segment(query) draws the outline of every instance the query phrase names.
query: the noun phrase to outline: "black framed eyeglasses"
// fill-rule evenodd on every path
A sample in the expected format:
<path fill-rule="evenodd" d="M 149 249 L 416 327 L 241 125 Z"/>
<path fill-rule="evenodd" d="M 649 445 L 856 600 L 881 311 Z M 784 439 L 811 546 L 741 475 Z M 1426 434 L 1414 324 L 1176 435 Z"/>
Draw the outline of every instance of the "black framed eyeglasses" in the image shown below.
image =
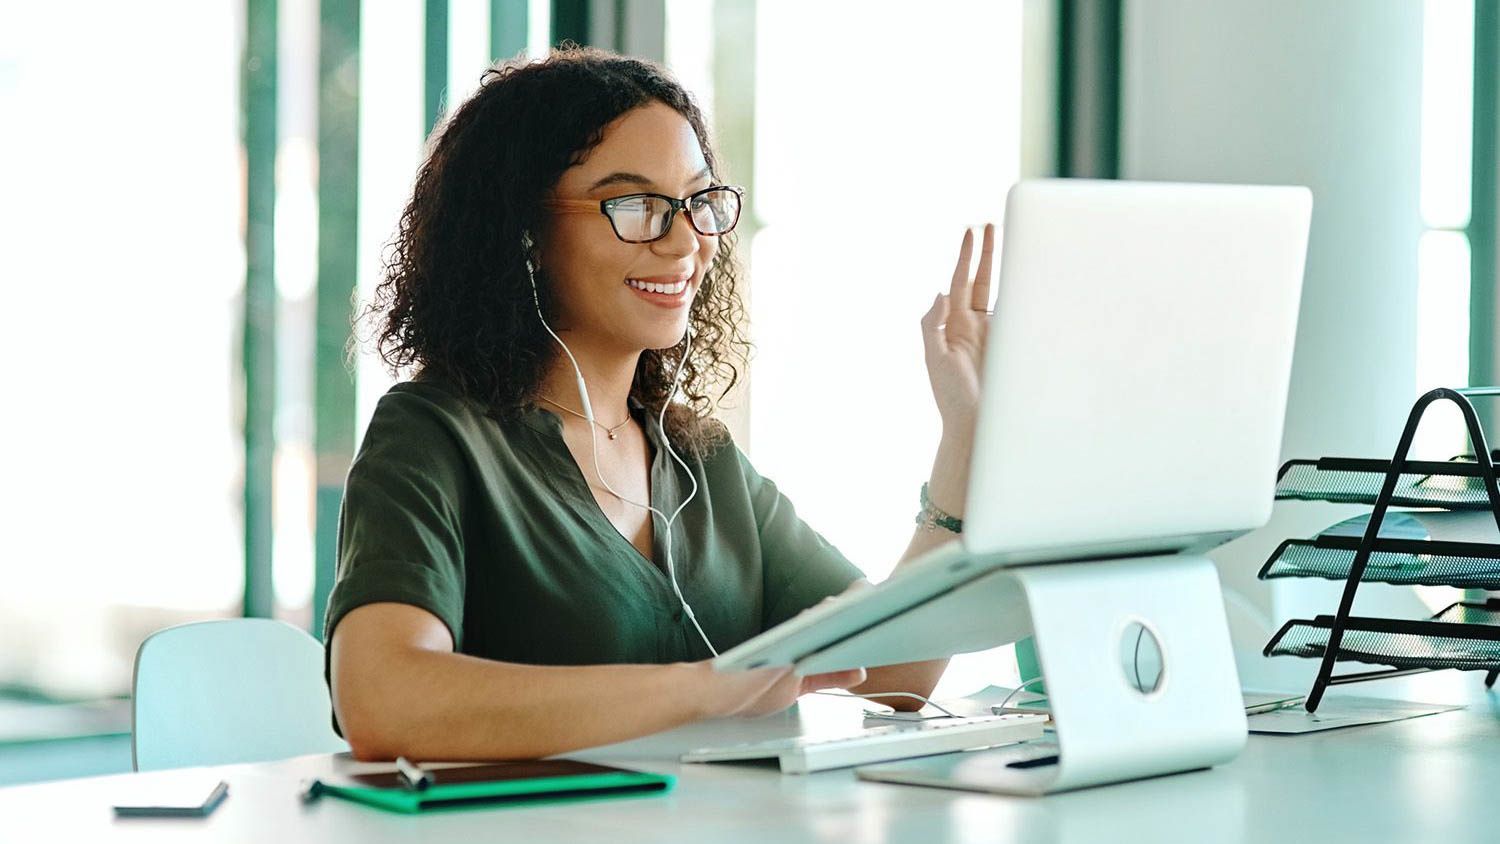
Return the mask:
<path fill-rule="evenodd" d="M 543 205 L 559 213 L 601 213 L 608 218 L 617 238 L 628 243 L 647 243 L 666 237 L 679 212 L 683 212 L 692 228 L 702 236 L 718 236 L 731 232 L 737 224 L 741 211 L 744 188 L 738 186 L 718 185 L 698 191 L 682 199 L 651 193 L 629 194 L 596 202 L 591 200 L 548 200 Z"/>

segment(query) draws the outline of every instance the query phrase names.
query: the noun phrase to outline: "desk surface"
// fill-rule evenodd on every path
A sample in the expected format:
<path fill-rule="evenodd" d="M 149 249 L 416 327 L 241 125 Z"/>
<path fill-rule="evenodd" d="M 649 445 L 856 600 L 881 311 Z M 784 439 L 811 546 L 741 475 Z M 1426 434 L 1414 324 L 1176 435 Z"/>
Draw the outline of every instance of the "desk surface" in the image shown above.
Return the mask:
<path fill-rule="evenodd" d="M 860 705 L 854 701 L 812 697 L 795 710 L 762 720 L 700 724 L 654 737 L 579 754 L 579 758 L 676 774 L 680 782 L 669 795 L 522 808 L 468 809 L 418 816 L 396 815 L 331 798 L 303 807 L 296 798 L 300 779 L 364 767 L 344 756 L 311 756 L 277 762 L 90 778 L 0 789 L 0 839 L 259 841 L 326 844 L 431 841 L 688 841 L 737 842 L 1140 841 L 1195 839 L 1224 842 L 1382 840 L 1494 841 L 1487 810 L 1500 780 L 1500 694 L 1486 694 L 1478 673 L 1443 673 L 1336 688 L 1335 693 L 1469 704 L 1467 709 L 1407 721 L 1298 736 L 1251 736 L 1245 752 L 1232 763 L 1210 770 L 1041 798 L 1004 797 L 860 782 L 847 770 L 792 777 L 764 765 L 680 765 L 675 756 L 692 747 L 777 735 L 858 721 Z M 183 779 L 230 781 L 230 799 L 208 820 L 116 820 L 109 809 L 124 789 Z"/>

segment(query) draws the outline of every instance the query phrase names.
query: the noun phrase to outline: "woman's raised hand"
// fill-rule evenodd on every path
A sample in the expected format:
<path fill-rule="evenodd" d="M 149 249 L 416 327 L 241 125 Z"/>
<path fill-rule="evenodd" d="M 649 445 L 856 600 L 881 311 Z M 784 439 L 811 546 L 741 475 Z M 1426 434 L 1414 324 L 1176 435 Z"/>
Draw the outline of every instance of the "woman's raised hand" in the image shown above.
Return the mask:
<path fill-rule="evenodd" d="M 987 329 L 995 233 L 994 226 L 988 223 L 984 228 L 978 267 L 971 278 L 970 273 L 974 243 L 973 230 L 965 231 L 948 293 L 939 295 L 922 319 L 925 359 L 931 386 L 943 423 L 945 435 L 971 440 L 977 414 Z"/>

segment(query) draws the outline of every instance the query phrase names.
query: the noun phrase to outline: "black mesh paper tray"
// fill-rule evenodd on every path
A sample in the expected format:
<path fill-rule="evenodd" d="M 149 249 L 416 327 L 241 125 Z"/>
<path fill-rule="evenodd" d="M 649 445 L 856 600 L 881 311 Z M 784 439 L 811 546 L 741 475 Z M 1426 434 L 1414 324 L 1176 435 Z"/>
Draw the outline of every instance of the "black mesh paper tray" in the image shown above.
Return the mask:
<path fill-rule="evenodd" d="M 1500 544 L 1377 538 L 1361 581 L 1405 585 L 1439 585 L 1484 589 L 1500 589 Z M 1349 536 L 1324 536 L 1311 540 L 1292 539 L 1281 543 L 1259 572 L 1260 580 L 1315 577 L 1342 581 L 1347 579 L 1362 538 Z"/>
<path fill-rule="evenodd" d="M 1336 659 L 1399 668 L 1448 668 L 1464 670 L 1500 670 L 1500 627 L 1481 624 L 1463 624 L 1434 621 L 1413 621 L 1360 617 L 1349 617 Z M 1264 648 L 1264 655 L 1321 658 L 1326 649 L 1333 616 L 1322 615 L 1313 620 L 1293 620 L 1286 623 Z"/>
<path fill-rule="evenodd" d="M 1284 499 L 1374 505 L 1390 468 L 1389 461 L 1366 459 L 1325 457 L 1317 460 L 1292 460 L 1283 465 L 1278 476 L 1275 498 Z M 1491 509 L 1478 465 L 1470 460 L 1457 459 L 1452 461 L 1407 461 L 1406 470 L 1400 477 L 1390 503 L 1394 506 L 1438 508 L 1452 510 L 1472 510 Z"/>

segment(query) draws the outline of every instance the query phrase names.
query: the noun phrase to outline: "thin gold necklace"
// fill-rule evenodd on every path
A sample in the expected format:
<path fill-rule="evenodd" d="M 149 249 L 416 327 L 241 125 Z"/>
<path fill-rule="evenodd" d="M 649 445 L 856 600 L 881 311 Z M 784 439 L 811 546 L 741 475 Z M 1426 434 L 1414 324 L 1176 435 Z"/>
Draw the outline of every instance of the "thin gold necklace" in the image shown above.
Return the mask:
<path fill-rule="evenodd" d="M 616 431 L 628 424 L 633 419 L 628 416 L 626 420 L 613 427 L 608 427 L 596 420 L 592 420 L 594 424 L 604 430 L 611 441 L 616 439 Z M 544 401 L 560 409 L 577 417 L 588 420 L 588 417 L 544 396 L 538 396 Z"/>

